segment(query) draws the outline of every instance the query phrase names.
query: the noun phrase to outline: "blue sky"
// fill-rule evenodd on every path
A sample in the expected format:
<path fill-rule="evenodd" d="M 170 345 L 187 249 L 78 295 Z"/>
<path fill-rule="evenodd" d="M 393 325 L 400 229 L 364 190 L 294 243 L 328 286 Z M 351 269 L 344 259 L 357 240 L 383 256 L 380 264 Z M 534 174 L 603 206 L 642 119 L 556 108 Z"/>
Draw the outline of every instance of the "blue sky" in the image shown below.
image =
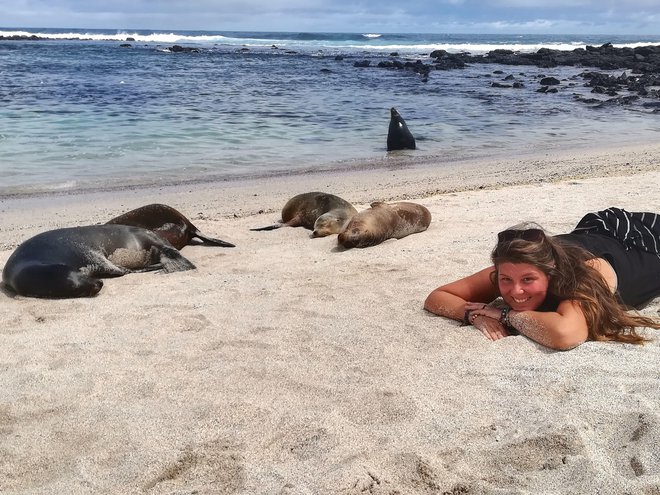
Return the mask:
<path fill-rule="evenodd" d="M 0 0 L 0 24 L 4 27 L 52 27 L 129 29 L 216 30 L 370 32 L 571 34 L 660 34 L 660 0 L 371 0 L 84 0 Z"/>

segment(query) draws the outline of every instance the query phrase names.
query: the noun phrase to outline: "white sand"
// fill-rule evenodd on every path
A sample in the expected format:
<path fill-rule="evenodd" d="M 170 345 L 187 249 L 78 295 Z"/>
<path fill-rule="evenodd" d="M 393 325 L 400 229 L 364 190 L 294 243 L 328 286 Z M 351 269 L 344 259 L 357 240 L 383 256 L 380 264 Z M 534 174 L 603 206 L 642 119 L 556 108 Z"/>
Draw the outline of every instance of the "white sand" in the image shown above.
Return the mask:
<path fill-rule="evenodd" d="M 19 243 L 36 233 L 53 228 L 102 222 L 129 209 L 157 201 L 184 211 L 203 232 L 237 244 L 234 249 L 187 245 L 181 252 L 198 266 L 197 270 L 172 274 L 144 273 L 107 280 L 97 298 L 43 300 L 0 294 L 2 346 L 0 364 L 0 493 L 353 494 L 660 494 L 660 331 L 644 332 L 658 340 L 644 346 L 589 342 L 569 352 L 552 352 L 519 335 L 492 343 L 475 330 L 422 311 L 423 300 L 433 288 L 486 266 L 497 231 L 524 220 L 537 221 L 553 233 L 568 232 L 585 213 L 616 205 L 631 211 L 660 211 L 660 145 L 455 164 L 303 175 L 185 187 L 0 200 L 0 267 Z M 434 218 L 428 231 L 370 248 L 343 251 L 336 248 L 336 236 L 313 240 L 301 227 L 254 233 L 249 228 L 274 223 L 286 199 L 312 189 L 335 193 L 365 209 L 370 201 L 408 199 L 428 206 Z M 642 313 L 658 317 L 660 300 L 656 299 Z"/>

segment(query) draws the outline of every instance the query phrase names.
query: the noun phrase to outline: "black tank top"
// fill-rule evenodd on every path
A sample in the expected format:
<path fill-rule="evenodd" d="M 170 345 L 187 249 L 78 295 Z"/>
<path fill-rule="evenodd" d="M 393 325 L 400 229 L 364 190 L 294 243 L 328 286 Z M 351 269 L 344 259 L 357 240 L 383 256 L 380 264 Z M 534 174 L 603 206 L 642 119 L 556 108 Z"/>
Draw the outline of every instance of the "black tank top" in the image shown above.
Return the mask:
<path fill-rule="evenodd" d="M 628 306 L 638 307 L 649 301 L 660 294 L 660 257 L 656 254 L 633 248 L 627 249 L 621 242 L 614 238 L 606 235 L 587 232 L 573 232 L 568 234 L 562 234 L 553 237 L 582 247 L 592 253 L 595 257 L 602 258 L 609 262 L 617 275 L 617 293 L 621 301 Z"/>

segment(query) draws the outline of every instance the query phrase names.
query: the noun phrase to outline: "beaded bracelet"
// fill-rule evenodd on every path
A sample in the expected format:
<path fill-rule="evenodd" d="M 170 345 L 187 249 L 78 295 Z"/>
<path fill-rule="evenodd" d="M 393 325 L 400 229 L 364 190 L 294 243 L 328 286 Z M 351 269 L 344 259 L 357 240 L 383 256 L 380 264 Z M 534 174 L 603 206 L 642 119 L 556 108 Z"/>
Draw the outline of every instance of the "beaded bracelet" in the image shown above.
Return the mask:
<path fill-rule="evenodd" d="M 503 325 L 508 328 L 510 326 L 509 317 L 509 313 L 511 309 L 511 308 L 506 306 L 501 309 L 501 314 L 499 320 L 499 322 Z"/>

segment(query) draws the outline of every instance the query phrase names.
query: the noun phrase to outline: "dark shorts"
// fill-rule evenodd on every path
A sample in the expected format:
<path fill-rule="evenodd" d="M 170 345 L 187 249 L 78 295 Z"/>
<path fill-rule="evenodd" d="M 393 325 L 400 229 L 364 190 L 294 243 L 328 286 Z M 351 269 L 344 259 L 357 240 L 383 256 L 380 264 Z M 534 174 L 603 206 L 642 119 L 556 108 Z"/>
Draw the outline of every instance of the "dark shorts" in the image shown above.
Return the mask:
<path fill-rule="evenodd" d="M 617 293 L 622 302 L 628 306 L 639 307 L 660 295 L 660 256 L 635 248 L 628 249 L 617 239 L 606 235 L 581 231 L 568 234 L 561 234 L 554 237 L 579 245 L 591 252 L 594 256 L 605 259 L 611 264 L 617 275 Z"/>

